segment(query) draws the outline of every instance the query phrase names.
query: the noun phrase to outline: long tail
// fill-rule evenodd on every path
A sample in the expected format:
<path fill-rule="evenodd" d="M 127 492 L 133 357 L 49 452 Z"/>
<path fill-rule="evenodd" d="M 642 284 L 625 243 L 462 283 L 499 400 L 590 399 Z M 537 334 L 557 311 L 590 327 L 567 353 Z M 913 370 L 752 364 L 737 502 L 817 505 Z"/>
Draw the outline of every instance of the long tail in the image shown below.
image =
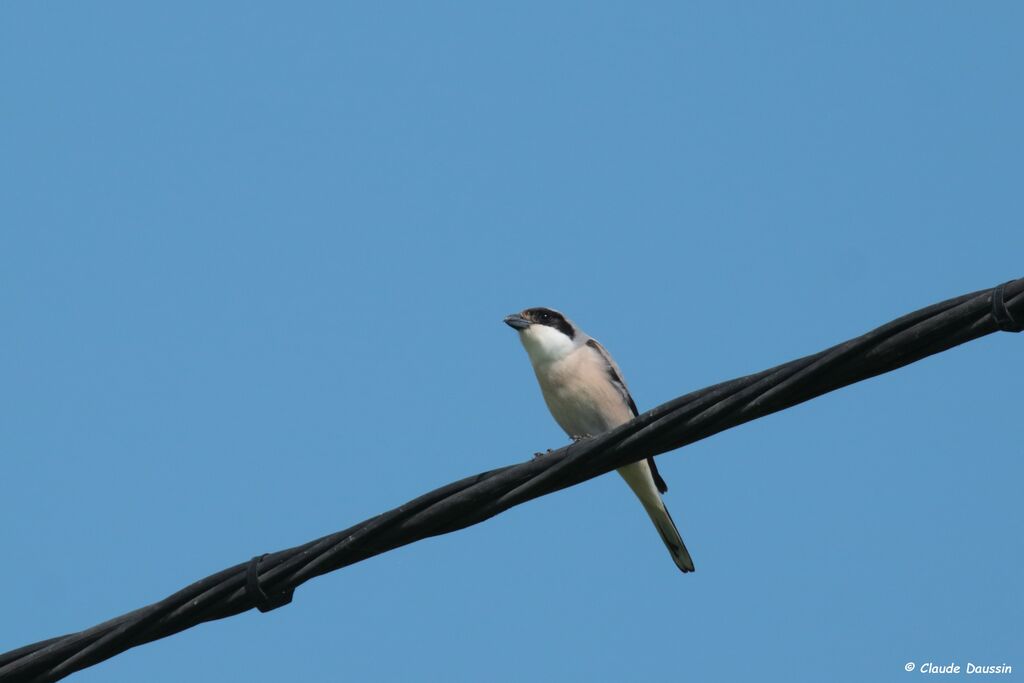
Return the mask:
<path fill-rule="evenodd" d="M 665 506 L 657 487 L 651 470 L 646 461 L 641 461 L 619 469 L 618 471 L 639 499 L 656 528 L 677 567 L 684 573 L 695 571 L 694 563 L 672 518 Z"/>
<path fill-rule="evenodd" d="M 659 509 L 645 508 L 649 515 L 676 565 L 682 572 L 686 573 L 695 571 L 694 563 L 673 520 L 666 507 L 662 504 Z"/>

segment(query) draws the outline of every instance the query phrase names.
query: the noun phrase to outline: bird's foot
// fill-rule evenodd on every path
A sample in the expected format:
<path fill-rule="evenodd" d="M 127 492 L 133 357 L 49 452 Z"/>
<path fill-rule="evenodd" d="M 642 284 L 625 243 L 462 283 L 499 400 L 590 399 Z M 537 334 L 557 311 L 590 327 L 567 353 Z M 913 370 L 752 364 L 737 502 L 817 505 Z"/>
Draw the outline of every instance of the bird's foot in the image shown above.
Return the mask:
<path fill-rule="evenodd" d="M 581 435 L 575 435 L 571 436 L 573 443 L 577 443 L 583 440 L 587 439 L 592 438 L 590 434 L 583 434 Z"/>
<path fill-rule="evenodd" d="M 554 450 L 549 448 L 544 452 L 535 452 L 533 457 L 535 459 L 543 457 L 548 454 L 552 452 Z"/>

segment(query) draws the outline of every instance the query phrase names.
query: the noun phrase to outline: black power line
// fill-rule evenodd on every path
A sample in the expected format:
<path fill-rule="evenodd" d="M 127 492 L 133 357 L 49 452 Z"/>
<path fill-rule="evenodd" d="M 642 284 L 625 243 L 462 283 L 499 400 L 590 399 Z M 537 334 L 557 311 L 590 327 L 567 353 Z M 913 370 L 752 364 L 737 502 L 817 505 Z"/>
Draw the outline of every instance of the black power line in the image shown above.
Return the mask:
<path fill-rule="evenodd" d="M 262 612 L 288 603 L 295 588 L 309 579 L 427 537 L 448 533 L 481 522 L 523 502 L 579 483 L 632 462 L 669 451 L 853 383 L 887 372 L 998 330 L 1018 332 L 1024 327 L 1024 278 L 997 287 L 968 294 L 921 309 L 847 342 L 771 369 L 695 391 L 664 404 L 607 433 L 561 448 L 540 458 L 471 476 L 430 492 L 399 507 L 347 529 L 296 547 L 251 559 L 196 582 L 161 601 L 76 633 L 24 646 L 0 656 L 0 681 L 54 681 L 143 643 L 163 638 L 198 624 L 235 615 L 257 606 Z"/>

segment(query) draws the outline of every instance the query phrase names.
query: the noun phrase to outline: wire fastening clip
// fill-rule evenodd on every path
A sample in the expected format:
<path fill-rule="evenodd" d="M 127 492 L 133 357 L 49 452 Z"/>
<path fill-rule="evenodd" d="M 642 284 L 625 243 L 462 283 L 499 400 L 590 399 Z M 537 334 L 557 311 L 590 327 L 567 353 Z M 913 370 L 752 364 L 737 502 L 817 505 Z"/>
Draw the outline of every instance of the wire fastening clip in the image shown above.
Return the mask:
<path fill-rule="evenodd" d="M 273 596 L 268 596 L 260 584 L 258 569 L 261 562 L 266 554 L 253 557 L 248 564 L 246 575 L 246 592 L 255 607 L 262 613 L 267 612 L 290 603 L 293 597 L 294 588 Z"/>
<path fill-rule="evenodd" d="M 992 294 L 992 315 L 997 326 L 1000 330 L 1017 333 L 1024 330 L 1024 321 L 1019 322 L 1014 320 L 1013 316 L 1008 311 L 1004 297 L 1004 293 L 1005 285 L 1010 283 L 1003 283 L 994 288 Z"/>

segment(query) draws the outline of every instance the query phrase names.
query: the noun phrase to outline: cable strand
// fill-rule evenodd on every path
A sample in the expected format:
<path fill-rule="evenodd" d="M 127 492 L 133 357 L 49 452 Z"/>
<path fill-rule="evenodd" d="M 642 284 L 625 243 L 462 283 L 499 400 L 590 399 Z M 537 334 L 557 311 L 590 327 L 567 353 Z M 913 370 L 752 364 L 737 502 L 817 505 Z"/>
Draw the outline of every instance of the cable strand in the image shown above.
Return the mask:
<path fill-rule="evenodd" d="M 262 557 L 258 569 L 258 584 L 269 597 L 289 593 L 310 579 L 416 541 L 474 525 L 529 500 L 572 486 L 627 464 L 670 451 L 747 422 L 793 406 L 855 382 L 862 381 L 1000 330 L 1016 327 L 1024 320 L 1024 278 L 954 298 L 905 315 L 857 338 L 782 365 L 695 391 L 653 408 L 612 431 L 558 449 L 538 458 L 471 476 L 436 489 L 398 507 L 333 534 Z M 81 631 L 24 646 L 0 655 L 0 681 L 54 681 L 141 644 L 165 637 L 207 621 L 225 618 L 254 608 L 253 596 L 247 588 L 248 562 L 230 567 L 194 583 L 160 601 Z"/>

